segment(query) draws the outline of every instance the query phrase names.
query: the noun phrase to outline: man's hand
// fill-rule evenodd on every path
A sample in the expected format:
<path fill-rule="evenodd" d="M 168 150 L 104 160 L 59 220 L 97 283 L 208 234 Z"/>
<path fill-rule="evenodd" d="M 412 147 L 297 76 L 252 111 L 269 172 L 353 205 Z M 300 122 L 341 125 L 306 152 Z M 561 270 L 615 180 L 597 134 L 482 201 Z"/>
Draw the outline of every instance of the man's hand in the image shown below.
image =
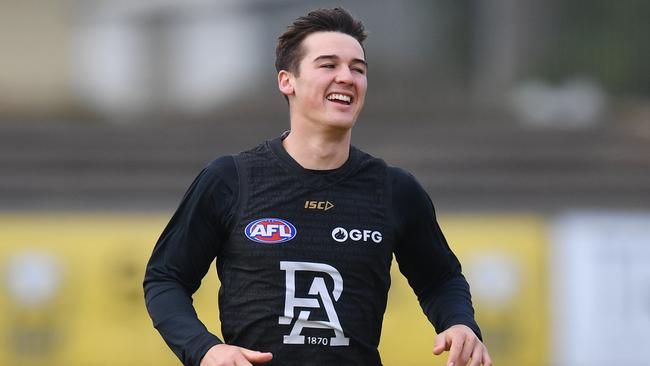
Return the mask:
<path fill-rule="evenodd" d="M 474 366 L 484 365 L 485 366 L 492 366 L 492 361 L 485 346 L 470 328 L 464 325 L 454 325 L 436 336 L 433 352 L 435 355 L 439 355 L 444 351 L 449 351 L 447 366 L 463 366 L 467 365 Z"/>
<path fill-rule="evenodd" d="M 254 364 L 266 363 L 273 358 L 272 353 L 268 352 L 259 352 L 240 347 L 222 344 L 211 347 L 200 362 L 200 366 L 250 366 Z"/>

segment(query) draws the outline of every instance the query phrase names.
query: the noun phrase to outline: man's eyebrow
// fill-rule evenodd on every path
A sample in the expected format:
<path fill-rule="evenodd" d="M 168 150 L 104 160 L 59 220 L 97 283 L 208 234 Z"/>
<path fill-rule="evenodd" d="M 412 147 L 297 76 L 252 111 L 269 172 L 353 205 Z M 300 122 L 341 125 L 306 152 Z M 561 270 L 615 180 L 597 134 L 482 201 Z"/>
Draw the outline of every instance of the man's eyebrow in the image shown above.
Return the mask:
<path fill-rule="evenodd" d="M 320 55 L 313 60 L 313 62 L 316 62 L 324 60 L 336 60 L 340 59 L 340 57 L 336 55 Z M 367 67 L 368 65 L 366 61 L 362 59 L 354 58 L 351 63 L 360 63 Z"/>

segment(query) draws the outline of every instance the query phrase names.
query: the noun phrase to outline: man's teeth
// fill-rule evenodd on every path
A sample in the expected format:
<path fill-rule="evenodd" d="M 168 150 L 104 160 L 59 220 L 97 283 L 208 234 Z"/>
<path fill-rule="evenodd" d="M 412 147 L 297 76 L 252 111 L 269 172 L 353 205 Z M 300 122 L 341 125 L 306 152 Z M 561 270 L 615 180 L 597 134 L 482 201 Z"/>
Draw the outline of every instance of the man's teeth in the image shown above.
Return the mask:
<path fill-rule="evenodd" d="M 351 97 L 346 95 L 333 93 L 327 96 L 327 99 L 330 100 L 338 100 L 348 103 L 352 102 L 351 101 Z"/>

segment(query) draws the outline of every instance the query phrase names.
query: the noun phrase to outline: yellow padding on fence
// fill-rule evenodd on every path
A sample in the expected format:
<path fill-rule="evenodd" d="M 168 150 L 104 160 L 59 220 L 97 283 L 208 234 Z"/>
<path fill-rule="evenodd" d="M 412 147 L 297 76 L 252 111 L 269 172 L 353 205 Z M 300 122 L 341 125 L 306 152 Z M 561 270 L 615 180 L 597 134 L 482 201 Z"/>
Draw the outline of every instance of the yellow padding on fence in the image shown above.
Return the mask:
<path fill-rule="evenodd" d="M 153 328 L 144 306 L 142 283 L 145 265 L 157 238 L 169 218 L 169 214 L 52 214 L 0 214 L 0 365 L 20 366 L 156 365 L 160 366 L 180 364 Z M 547 314 L 544 266 L 545 249 L 543 220 L 536 217 L 482 215 L 463 217 L 446 217 L 440 222 L 453 249 L 461 259 L 472 288 L 478 313 L 487 343 L 498 365 L 544 365 L 546 360 Z M 434 357 L 431 352 L 435 334 L 422 313 L 412 292 L 394 264 L 393 279 L 380 348 L 385 366 L 418 365 L 443 365 L 446 357 Z M 200 317 L 210 330 L 219 334 L 216 273 L 213 266 L 195 297 L 195 304 Z"/>
<path fill-rule="evenodd" d="M 451 247 L 463 264 L 463 270 L 470 284 L 478 320 L 493 360 L 498 366 L 541 366 L 547 364 L 547 339 L 548 333 L 545 259 L 547 251 L 544 220 L 540 217 L 529 215 L 494 215 L 486 214 L 473 216 L 446 216 L 440 219 L 440 224 Z M 384 364 L 389 366 L 412 365 L 445 365 L 446 357 L 432 355 L 435 334 L 422 312 L 413 293 L 395 265 L 393 271 L 393 284 L 389 298 L 389 304 L 385 318 L 381 346 Z"/>

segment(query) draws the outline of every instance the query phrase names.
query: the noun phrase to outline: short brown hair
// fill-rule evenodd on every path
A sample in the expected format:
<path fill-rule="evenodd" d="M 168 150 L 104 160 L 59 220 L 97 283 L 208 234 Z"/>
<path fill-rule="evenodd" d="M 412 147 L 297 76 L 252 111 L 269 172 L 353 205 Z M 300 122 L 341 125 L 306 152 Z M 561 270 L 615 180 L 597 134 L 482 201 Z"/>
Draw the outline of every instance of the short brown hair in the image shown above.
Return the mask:
<path fill-rule="evenodd" d="M 340 32 L 351 36 L 357 40 L 364 51 L 363 43 L 367 36 L 364 26 L 361 21 L 355 19 L 345 10 L 339 7 L 331 9 L 320 9 L 309 12 L 307 15 L 297 18 L 278 39 L 278 43 L 276 49 L 276 57 L 275 66 L 277 71 L 286 70 L 299 76 L 299 64 L 304 54 L 301 44 L 305 37 L 312 33 L 319 32 Z"/>

